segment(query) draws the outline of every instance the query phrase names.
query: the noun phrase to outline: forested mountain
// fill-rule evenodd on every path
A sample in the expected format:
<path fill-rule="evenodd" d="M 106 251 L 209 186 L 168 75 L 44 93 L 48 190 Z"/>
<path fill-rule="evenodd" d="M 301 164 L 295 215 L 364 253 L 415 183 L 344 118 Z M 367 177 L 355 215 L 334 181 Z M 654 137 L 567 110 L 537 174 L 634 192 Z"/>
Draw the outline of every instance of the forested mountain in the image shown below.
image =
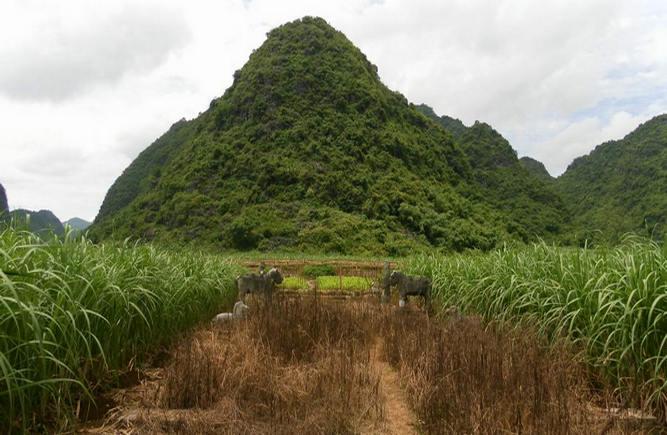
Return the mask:
<path fill-rule="evenodd" d="M 667 115 L 660 115 L 641 125 L 621 140 L 607 142 L 598 146 L 588 155 L 575 159 L 563 175 L 557 179 L 557 186 L 571 208 L 577 240 L 582 243 L 584 239 L 616 242 L 628 231 L 664 239 L 667 216 Z"/>
<path fill-rule="evenodd" d="M 135 238 L 181 243 L 194 241 L 227 249 L 288 249 L 399 254 L 418 246 L 434 246 L 456 250 L 471 248 L 489 249 L 504 239 L 527 239 L 559 232 L 558 198 L 522 168 L 509 144 L 489 126 L 481 124 L 468 128 L 453 118 L 449 127 L 422 114 L 401 95 L 381 84 L 375 66 L 343 35 L 321 19 L 305 17 L 272 30 L 261 47 L 254 51 L 245 66 L 234 74 L 234 84 L 203 113 L 192 121 L 181 120 L 149 147 L 123 172 L 110 189 L 90 232 L 97 238 Z M 475 153 L 477 142 L 491 149 Z M 507 205 L 504 200 L 515 194 L 520 197 Z"/>
<path fill-rule="evenodd" d="M 88 228 L 91 224 L 91 223 L 83 219 L 76 217 L 75 217 L 63 222 L 64 225 L 68 225 L 69 226 L 74 230 L 78 231 L 82 231 Z"/>
<path fill-rule="evenodd" d="M 524 156 L 519 159 L 520 162 L 523 167 L 534 176 L 548 183 L 553 183 L 555 180 L 550 174 L 545 167 L 543 163 L 528 156 Z"/>
<path fill-rule="evenodd" d="M 32 211 L 23 209 L 15 209 L 10 212 L 10 216 L 15 223 L 19 225 L 26 225 L 28 230 L 41 236 L 46 236 L 52 234 L 52 233 L 58 236 L 64 235 L 64 227 L 60 220 L 49 210 Z"/>
<path fill-rule="evenodd" d="M 8 212 L 9 210 L 8 202 L 5 189 L 4 188 L 2 184 L 0 184 L 0 215 L 1 215 Z"/>
<path fill-rule="evenodd" d="M 496 209 L 503 211 L 508 217 L 508 231 L 526 241 L 534 240 L 538 237 L 554 240 L 559 236 L 567 219 L 564 203 L 553 187 L 541 176 L 537 176 L 517 158 L 517 154 L 507 140 L 489 125 L 478 121 L 468 128 L 460 120 L 445 116 L 438 116 L 429 106 L 421 105 L 418 110 L 437 121 L 452 134 L 469 159 L 473 173 L 479 189 L 478 201 L 488 200 Z"/>
<path fill-rule="evenodd" d="M 58 218 L 50 210 L 41 210 L 36 212 L 23 209 L 9 210 L 6 192 L 1 183 L 0 186 L 0 218 L 4 216 L 6 224 L 12 219 L 17 225 L 27 227 L 27 229 L 39 235 L 47 235 L 53 233 L 57 235 L 64 235 L 64 227 Z"/>

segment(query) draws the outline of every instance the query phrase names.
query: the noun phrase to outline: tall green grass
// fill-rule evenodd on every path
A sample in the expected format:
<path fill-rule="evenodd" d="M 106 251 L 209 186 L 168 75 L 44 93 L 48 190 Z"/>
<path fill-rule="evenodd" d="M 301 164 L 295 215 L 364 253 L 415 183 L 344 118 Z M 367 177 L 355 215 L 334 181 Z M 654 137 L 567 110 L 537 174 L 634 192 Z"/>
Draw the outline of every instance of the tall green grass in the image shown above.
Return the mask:
<path fill-rule="evenodd" d="M 445 305 L 454 305 L 466 312 L 482 314 L 486 319 L 527 320 L 551 338 L 566 336 L 585 349 L 592 372 L 593 384 L 614 386 L 621 401 L 649 410 L 664 421 L 667 414 L 667 248 L 648 241 L 630 239 L 615 249 L 562 249 L 540 244 L 531 247 L 506 249 L 487 254 L 470 254 L 447 256 L 436 255 L 416 257 L 407 261 L 405 266 L 412 272 L 432 276 L 435 296 Z"/>
<path fill-rule="evenodd" d="M 31 430 L 47 421 L 47 427 L 62 428 L 70 424 L 78 401 L 90 397 L 131 361 L 153 348 L 172 339 L 176 333 L 210 317 L 234 296 L 234 277 L 240 272 L 238 267 L 219 257 L 187 252 L 171 252 L 144 245 L 94 245 L 84 238 L 57 240 L 44 242 L 29 233 L 7 229 L 0 232 L 0 369 L 0 432 Z"/>

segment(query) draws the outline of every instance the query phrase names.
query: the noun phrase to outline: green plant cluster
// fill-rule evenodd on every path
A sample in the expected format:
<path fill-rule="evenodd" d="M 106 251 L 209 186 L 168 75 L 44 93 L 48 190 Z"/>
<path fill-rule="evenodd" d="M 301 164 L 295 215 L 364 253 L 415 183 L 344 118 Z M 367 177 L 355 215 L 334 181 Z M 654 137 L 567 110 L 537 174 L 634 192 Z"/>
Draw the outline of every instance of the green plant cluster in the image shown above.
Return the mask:
<path fill-rule="evenodd" d="M 643 408 L 667 422 L 667 262 L 667 247 L 642 239 L 630 238 L 616 248 L 583 249 L 554 247 L 543 243 L 526 247 L 502 249 L 488 254 L 430 255 L 409 258 L 405 266 L 407 271 L 432 277 L 435 298 L 445 306 L 454 306 L 467 313 L 478 313 L 490 320 L 527 321 L 547 336 L 556 339 L 566 336 L 585 349 L 592 369 L 592 384 L 605 382 L 633 407 Z"/>
<path fill-rule="evenodd" d="M 321 19 L 307 17 L 271 30 L 262 46 L 253 52 L 245 66 L 234 74 L 234 84 L 195 120 L 179 122 L 141 154 L 112 186 L 90 232 L 98 239 L 130 237 L 184 244 L 194 242 L 222 249 L 401 255 L 434 246 L 446 250 L 489 249 L 508 239 L 530 239 L 557 231 L 551 207 L 543 211 L 528 200 L 506 210 L 500 198 L 489 198 L 489 190 L 482 189 L 475 163 L 446 130 L 380 82 L 376 67 L 343 35 Z M 532 198 L 537 194 L 514 179 L 504 196 L 526 189 L 522 197 Z M 495 184 L 496 179 L 480 181 Z M 550 200 L 546 193 L 542 205 Z"/>
<path fill-rule="evenodd" d="M 617 243 L 625 233 L 632 232 L 663 241 L 666 233 L 667 212 L 667 115 L 660 115 L 643 124 L 621 140 L 608 142 L 598 146 L 588 155 L 575 159 L 564 174 L 557 179 L 557 186 L 570 209 L 573 219 L 573 231 L 570 237 L 570 243 L 582 245 L 586 243 Z"/>
<path fill-rule="evenodd" d="M 526 169 L 507 140 L 489 125 L 481 122 L 476 122 L 470 127 L 466 127 L 460 120 L 445 116 L 438 117 L 430 107 L 422 105 L 417 107 L 421 112 L 435 120 L 444 128 L 452 134 L 469 159 L 476 185 L 470 196 L 478 203 L 488 201 L 493 208 L 503 213 L 505 229 L 515 239 L 525 242 L 535 241 L 539 238 L 545 240 L 559 240 L 568 219 L 564 202 L 552 186 L 542 177 L 535 176 L 530 170 Z"/>
<path fill-rule="evenodd" d="M 283 282 L 279 286 L 279 288 L 290 290 L 308 290 L 308 284 L 305 278 L 300 276 L 289 276 L 284 278 Z"/>
<path fill-rule="evenodd" d="M 321 276 L 329 276 L 336 275 L 336 269 L 332 265 L 326 264 L 318 264 L 314 265 L 305 265 L 303 271 L 303 275 L 307 277 L 314 278 Z"/>
<path fill-rule="evenodd" d="M 319 276 L 316 280 L 316 287 L 318 291 L 330 292 L 335 291 L 351 292 L 352 291 L 361 292 L 369 290 L 372 284 L 372 280 L 370 278 L 357 276 Z"/>
<path fill-rule="evenodd" d="M 219 257 L 187 252 L 170 252 L 147 245 L 136 246 L 121 244 L 94 245 L 83 237 L 56 239 L 46 242 L 31 233 L 8 228 L 0 232 L 0 432 L 39 430 L 38 424 L 51 421 L 52 427 L 41 428 L 46 432 L 59 431 L 67 427 L 79 402 L 85 403 L 131 362 L 139 363 L 146 352 L 170 341 L 179 333 L 198 322 L 211 318 L 222 305 L 230 305 L 235 293 L 234 279 L 241 269 Z"/>

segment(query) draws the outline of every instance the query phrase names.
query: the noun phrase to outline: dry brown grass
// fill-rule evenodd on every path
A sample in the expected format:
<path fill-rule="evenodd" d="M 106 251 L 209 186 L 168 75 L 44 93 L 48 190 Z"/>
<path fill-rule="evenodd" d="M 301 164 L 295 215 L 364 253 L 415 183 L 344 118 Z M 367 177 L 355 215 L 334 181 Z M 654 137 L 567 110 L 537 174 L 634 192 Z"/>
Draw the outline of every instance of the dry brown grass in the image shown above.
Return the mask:
<path fill-rule="evenodd" d="M 582 407 L 581 394 L 583 390 L 580 381 L 583 377 L 578 361 L 568 349 L 543 345 L 536 335 L 527 330 L 504 330 L 496 325 L 484 326 L 475 318 L 463 318 L 447 321 L 435 321 L 413 312 L 404 312 L 385 318 L 384 335 L 384 354 L 389 363 L 399 371 L 404 385 L 413 401 L 412 405 L 422 422 L 422 430 L 428 433 L 549 433 L 557 434 L 584 433 L 589 423 Z"/>
<path fill-rule="evenodd" d="M 157 396 L 159 405 L 166 408 L 191 408 L 206 409 L 215 408 L 218 422 L 211 431 L 291 433 L 354 433 L 360 427 L 378 420 L 382 410 L 379 394 L 379 376 L 370 363 L 370 342 L 371 310 L 357 304 L 347 305 L 322 304 L 317 301 L 278 300 L 271 306 L 261 306 L 245 321 L 232 323 L 207 331 L 201 331 L 178 346 Z M 176 430 L 173 426 L 162 430 Z M 188 430 L 199 430 L 189 425 Z"/>
<path fill-rule="evenodd" d="M 116 401 L 132 403 L 120 410 L 111 431 L 130 430 L 136 433 L 286 433 L 295 434 L 402 433 L 413 424 L 420 433 L 460 433 L 475 434 L 498 433 L 600 433 L 609 420 L 610 433 L 641 433 L 643 429 L 610 420 L 608 415 L 590 407 L 584 381 L 586 377 L 575 354 L 565 346 L 548 346 L 527 328 L 508 329 L 467 318 L 441 320 L 428 317 L 413 305 L 407 310 L 365 302 L 336 302 L 310 298 L 275 298 L 271 307 L 255 303 L 248 319 L 198 331 L 182 340 L 172 351 L 170 361 L 151 381 Z"/>

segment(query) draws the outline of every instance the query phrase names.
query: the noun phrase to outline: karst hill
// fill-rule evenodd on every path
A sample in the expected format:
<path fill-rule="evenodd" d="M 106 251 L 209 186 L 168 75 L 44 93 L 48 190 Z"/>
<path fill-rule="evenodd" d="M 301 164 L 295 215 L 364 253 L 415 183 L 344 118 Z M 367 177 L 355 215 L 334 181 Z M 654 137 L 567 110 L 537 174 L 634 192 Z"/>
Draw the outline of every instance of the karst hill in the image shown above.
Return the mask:
<path fill-rule="evenodd" d="M 422 245 L 454 250 L 473 248 L 488 249 L 507 239 L 531 240 L 558 234 L 558 197 L 535 192 L 537 181 L 518 162 L 516 154 L 501 136 L 486 125 L 448 129 L 437 119 L 423 114 L 418 108 L 380 82 L 376 67 L 341 33 L 321 19 L 307 17 L 275 28 L 234 77 L 233 84 L 196 119 L 179 121 L 137 157 L 110 188 L 91 231 L 97 239 L 129 237 L 179 243 L 195 242 L 225 249 L 282 249 L 353 253 L 400 254 Z M 508 206 L 502 200 L 518 190 L 522 199 Z M 496 169 L 487 166 L 495 160 L 498 148 L 505 148 Z M 539 212 L 528 220 L 519 214 Z"/>

